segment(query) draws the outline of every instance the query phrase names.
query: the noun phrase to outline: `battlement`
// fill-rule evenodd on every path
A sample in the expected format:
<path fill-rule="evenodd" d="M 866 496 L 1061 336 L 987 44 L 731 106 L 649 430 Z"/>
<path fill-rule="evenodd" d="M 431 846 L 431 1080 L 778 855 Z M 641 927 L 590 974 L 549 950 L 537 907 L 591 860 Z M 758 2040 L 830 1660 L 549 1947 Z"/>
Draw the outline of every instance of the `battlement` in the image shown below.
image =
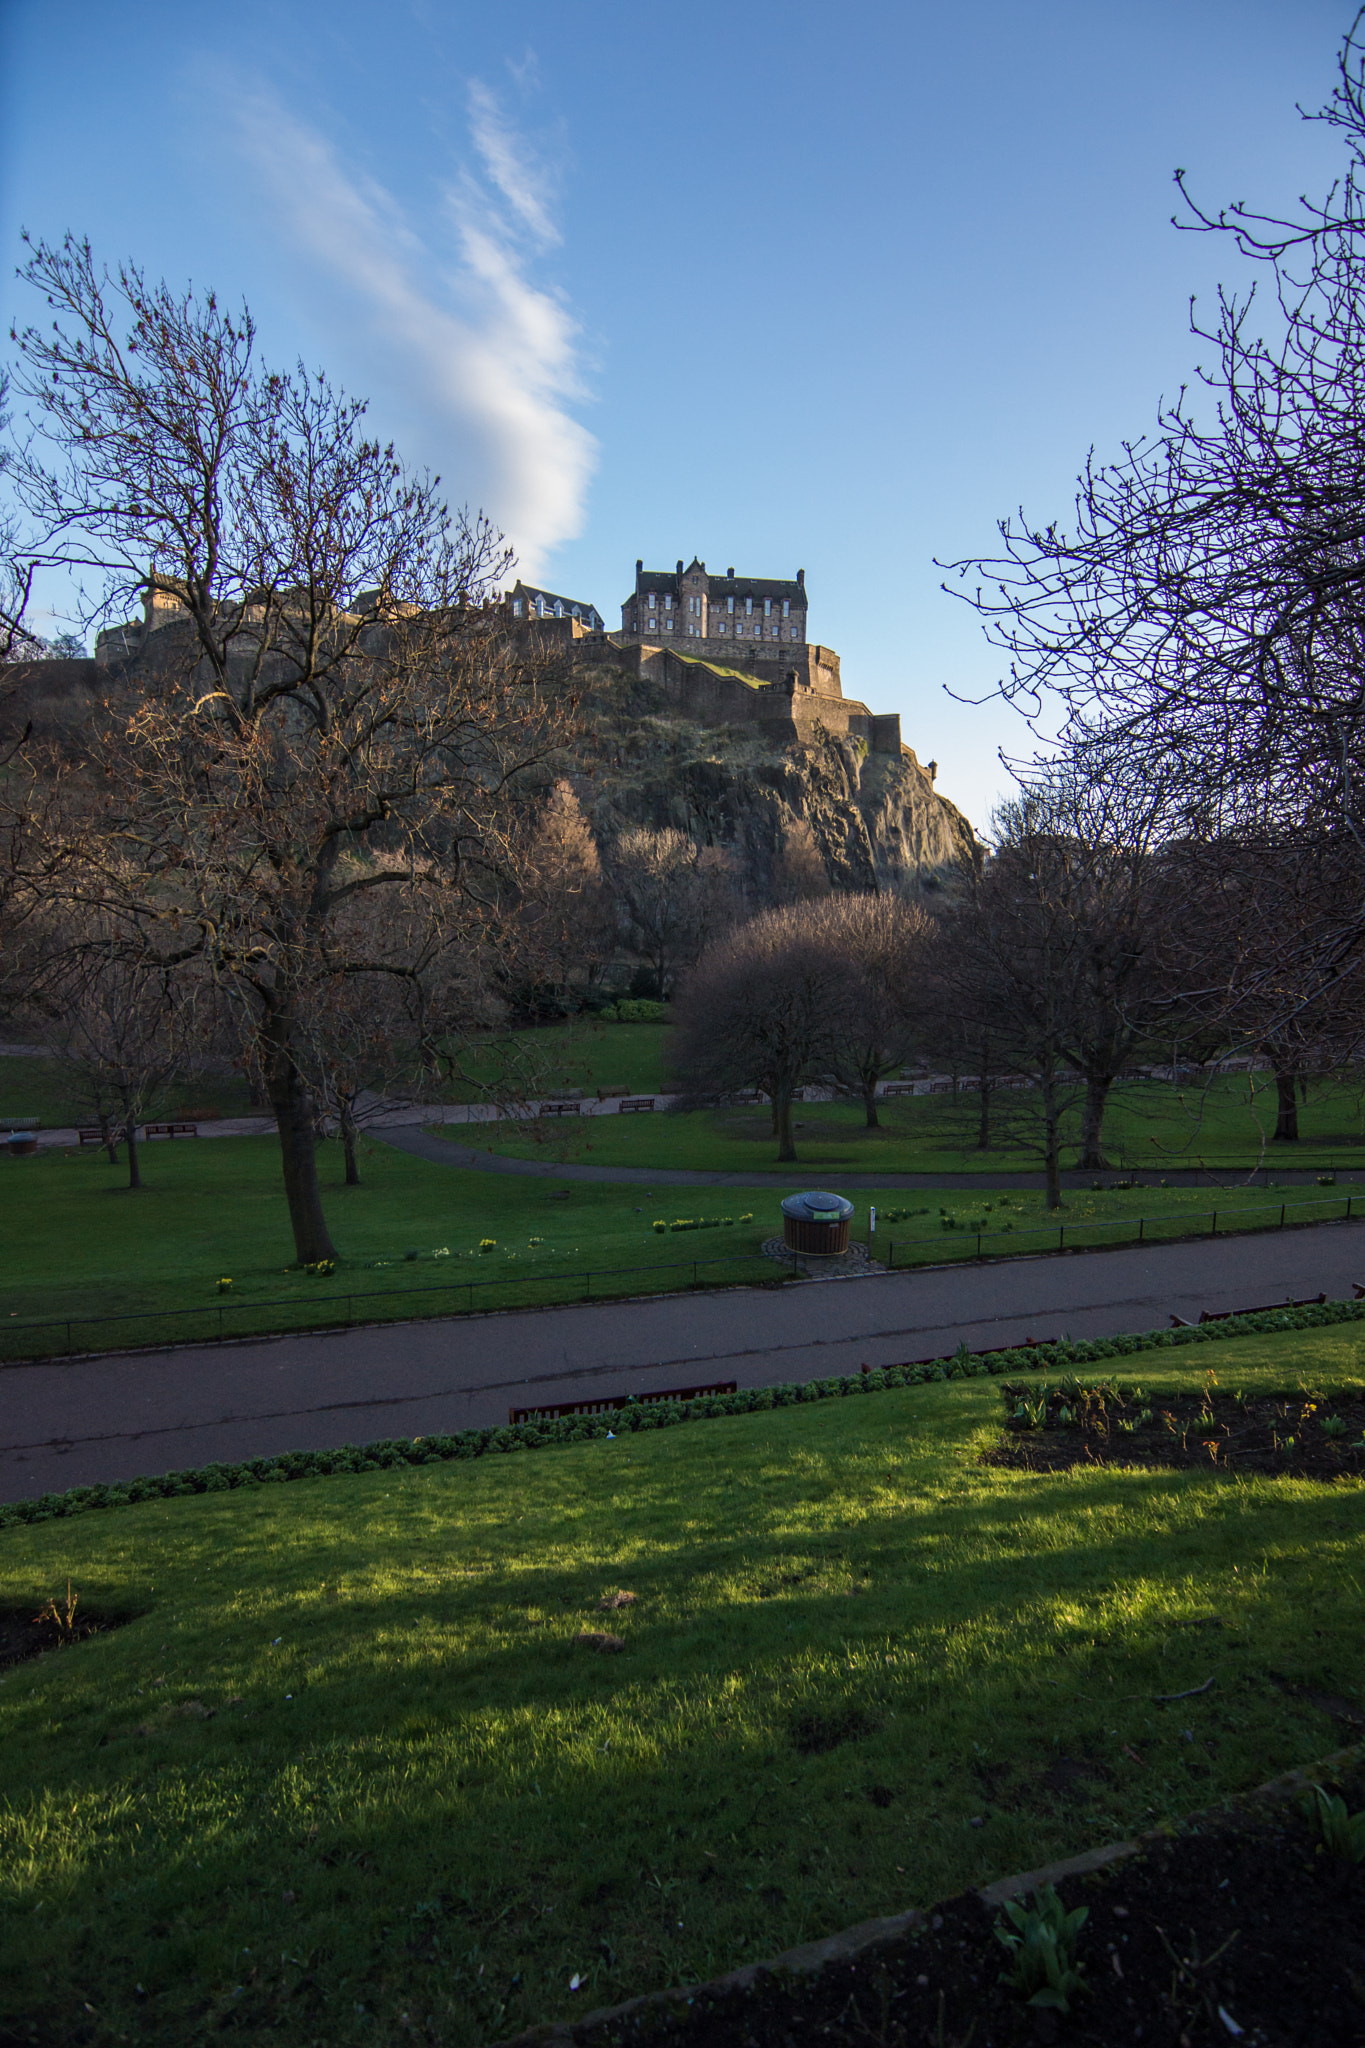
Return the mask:
<path fill-rule="evenodd" d="M 774 745 L 804 744 L 814 738 L 817 727 L 830 735 L 861 741 L 871 753 L 901 755 L 900 714 L 874 714 L 866 705 L 842 696 L 838 656 L 830 649 L 813 645 L 771 660 L 745 661 L 743 667 L 687 649 L 654 645 L 625 634 L 588 635 L 574 646 L 575 659 L 620 667 L 657 686 L 680 714 L 699 723 L 721 725 L 749 724 L 761 729 Z"/>

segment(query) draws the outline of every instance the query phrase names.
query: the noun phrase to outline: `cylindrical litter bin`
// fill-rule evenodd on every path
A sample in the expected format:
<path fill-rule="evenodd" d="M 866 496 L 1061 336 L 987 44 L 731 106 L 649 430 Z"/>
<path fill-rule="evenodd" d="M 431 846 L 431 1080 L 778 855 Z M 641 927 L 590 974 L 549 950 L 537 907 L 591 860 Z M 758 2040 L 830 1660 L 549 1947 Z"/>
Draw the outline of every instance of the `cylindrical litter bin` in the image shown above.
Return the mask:
<path fill-rule="evenodd" d="M 822 1190 L 788 1196 L 781 1204 L 784 1221 L 784 1242 L 789 1249 L 810 1255 L 835 1256 L 847 1252 L 853 1204 L 845 1198 Z"/>
<path fill-rule="evenodd" d="M 10 1133 L 7 1140 L 7 1148 L 11 1156 L 26 1156 L 36 1154 L 37 1148 L 37 1135 L 30 1131 L 17 1130 Z"/>

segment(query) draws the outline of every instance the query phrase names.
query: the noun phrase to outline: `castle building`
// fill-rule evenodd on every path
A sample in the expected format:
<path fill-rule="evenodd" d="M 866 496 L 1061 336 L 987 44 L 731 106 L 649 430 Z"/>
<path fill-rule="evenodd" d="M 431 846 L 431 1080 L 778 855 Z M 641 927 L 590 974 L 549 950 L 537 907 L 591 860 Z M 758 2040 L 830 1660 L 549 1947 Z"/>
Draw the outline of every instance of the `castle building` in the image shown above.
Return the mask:
<path fill-rule="evenodd" d="M 666 645 L 683 641 L 686 653 L 740 660 L 759 652 L 771 656 L 782 650 L 804 650 L 807 639 L 807 601 L 804 570 L 798 570 L 795 581 L 736 576 L 732 566 L 723 576 L 708 574 L 705 563 L 695 557 L 687 568 L 679 558 L 675 572 L 646 571 L 642 560 L 637 560 L 634 592 L 622 606 L 622 635 L 633 640 L 650 640 Z"/>
<path fill-rule="evenodd" d="M 519 579 L 507 595 L 513 619 L 571 619 L 580 623 L 586 631 L 604 632 L 604 622 L 594 606 L 526 585 Z"/>

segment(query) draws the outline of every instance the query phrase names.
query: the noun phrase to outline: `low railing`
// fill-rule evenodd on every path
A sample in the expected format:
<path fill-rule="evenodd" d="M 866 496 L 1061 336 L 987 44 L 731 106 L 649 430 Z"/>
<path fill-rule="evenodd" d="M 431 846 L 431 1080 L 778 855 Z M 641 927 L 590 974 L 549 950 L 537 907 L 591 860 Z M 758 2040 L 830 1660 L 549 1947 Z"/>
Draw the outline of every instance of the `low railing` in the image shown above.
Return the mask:
<path fill-rule="evenodd" d="M 476 1313 L 492 1307 L 535 1306 L 522 1300 L 489 1301 L 490 1289 L 518 1297 L 525 1290 L 554 1285 L 560 1292 L 548 1306 L 570 1305 L 653 1290 L 609 1285 L 613 1281 L 664 1280 L 661 1292 L 736 1283 L 703 1276 L 705 1269 L 746 1267 L 741 1285 L 782 1285 L 793 1276 L 784 1268 L 775 1268 L 756 1250 L 717 1257 L 606 1269 L 550 1269 L 543 1272 L 457 1280 L 421 1287 L 335 1292 L 333 1276 L 317 1276 L 306 1295 L 263 1298 L 229 1297 L 181 1308 L 0 1322 L 0 1363 L 14 1363 L 79 1352 L 153 1348 L 322 1331 L 417 1317 Z M 392 1314 L 382 1312 L 390 1304 L 412 1301 L 417 1296 L 426 1305 Z M 264 1318 L 260 1328 L 243 1328 L 244 1322 Z M 39 1333 L 50 1333 L 50 1340 L 34 1348 Z M 357 1304 L 375 1304 L 366 1312 L 356 1313 Z M 94 1332 L 112 1333 L 101 1340 Z"/>
<path fill-rule="evenodd" d="M 553 1286 L 558 1292 L 545 1306 L 569 1305 L 630 1294 L 729 1285 L 779 1285 L 802 1276 L 804 1261 L 799 1253 L 774 1265 L 756 1250 L 709 1258 L 602 1269 L 564 1270 L 455 1280 L 422 1287 L 333 1292 L 334 1278 L 317 1277 L 306 1295 L 257 1299 L 224 1297 L 214 1302 L 172 1309 L 0 1322 L 0 1363 L 15 1363 L 83 1352 L 144 1349 L 324 1331 L 401 1320 L 537 1305 L 524 1298 L 526 1291 Z M 998 1231 L 958 1229 L 910 1240 L 887 1240 L 884 1253 L 873 1238 L 868 1248 L 894 1272 L 919 1266 L 1025 1256 L 1287 1228 L 1317 1221 L 1352 1220 L 1359 1194 L 1253 1208 L 1068 1222 Z M 709 1274 L 717 1267 L 748 1269 L 729 1280 Z M 424 1305 L 413 1308 L 393 1307 L 417 1299 Z M 493 1290 L 518 1299 L 492 1300 Z"/>
<path fill-rule="evenodd" d="M 885 1260 L 888 1270 L 900 1267 L 958 1259 L 987 1259 L 1020 1255 L 1020 1239 L 1045 1239 L 1022 1255 L 1078 1250 L 1115 1248 L 1117 1243 L 1143 1244 L 1289 1228 L 1316 1221 L 1352 1220 L 1354 1202 L 1360 1199 L 1365 1216 L 1365 1195 L 1314 1198 L 1304 1202 L 1237 1207 L 1203 1212 L 1175 1211 L 1162 1216 L 1097 1219 L 994 1230 L 957 1227 L 917 1239 L 888 1241 Z M 1009 1241 L 1006 1249 L 992 1252 L 984 1249 L 991 1240 Z M 1097 1242 L 1088 1234 L 1126 1232 L 1118 1241 L 1111 1235 Z M 1335 1212 L 1304 1217 L 1299 1211 Z M 1250 1221 L 1263 1216 L 1269 1221 Z"/>

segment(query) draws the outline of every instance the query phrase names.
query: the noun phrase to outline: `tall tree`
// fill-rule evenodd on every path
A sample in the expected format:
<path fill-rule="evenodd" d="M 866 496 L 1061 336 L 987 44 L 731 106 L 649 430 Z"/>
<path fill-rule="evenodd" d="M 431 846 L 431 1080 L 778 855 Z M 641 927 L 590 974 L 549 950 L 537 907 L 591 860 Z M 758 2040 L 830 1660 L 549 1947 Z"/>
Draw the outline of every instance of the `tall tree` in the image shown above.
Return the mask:
<path fill-rule="evenodd" d="M 680 971 L 698 959 L 705 944 L 733 921 L 736 913 L 731 862 L 719 848 L 699 846 L 689 835 L 673 827 L 658 829 L 637 826 L 622 833 L 608 853 L 607 864 L 629 946 L 652 969 L 658 998 L 666 1000 Z"/>
<path fill-rule="evenodd" d="M 347 907 L 365 894 L 388 902 L 393 919 L 426 926 L 425 948 L 468 945 L 505 914 L 517 799 L 528 767 L 541 768 L 555 734 L 543 681 L 484 603 L 510 558 L 486 520 L 450 514 L 435 485 L 364 433 L 364 407 L 305 370 L 286 375 L 258 364 L 251 315 L 96 264 L 86 242 L 33 246 L 24 275 L 45 297 L 52 319 L 17 336 L 31 432 L 17 480 L 38 536 L 37 558 L 95 578 L 94 615 L 107 617 L 142 593 L 149 625 L 134 665 L 116 678 L 86 737 L 63 885 L 149 934 L 161 966 L 206 966 L 229 993 L 276 1115 L 296 1255 L 304 1263 L 335 1255 L 320 1200 L 308 1060 L 311 1015 L 346 962 Z M 53 848 L 35 849 L 31 871 L 52 872 Z"/>
<path fill-rule="evenodd" d="M 772 1104 L 779 1162 L 796 1161 L 792 1108 L 799 1089 L 827 1071 L 839 1039 L 841 990 L 847 967 L 836 950 L 814 933 L 800 910 L 791 907 L 763 912 L 709 947 L 680 987 L 675 1004 L 676 1025 L 670 1057 L 685 1091 L 696 1095 L 756 1087 L 767 1093 Z"/>
<path fill-rule="evenodd" d="M 794 913 L 814 941 L 830 948 L 839 980 L 840 998 L 829 1068 L 839 1087 L 862 1100 L 868 1129 L 878 1126 L 877 1089 L 885 1076 L 899 1067 L 922 1042 L 927 1008 L 926 971 L 934 925 L 924 912 L 904 899 L 888 895 L 859 894 L 827 897 Z"/>

